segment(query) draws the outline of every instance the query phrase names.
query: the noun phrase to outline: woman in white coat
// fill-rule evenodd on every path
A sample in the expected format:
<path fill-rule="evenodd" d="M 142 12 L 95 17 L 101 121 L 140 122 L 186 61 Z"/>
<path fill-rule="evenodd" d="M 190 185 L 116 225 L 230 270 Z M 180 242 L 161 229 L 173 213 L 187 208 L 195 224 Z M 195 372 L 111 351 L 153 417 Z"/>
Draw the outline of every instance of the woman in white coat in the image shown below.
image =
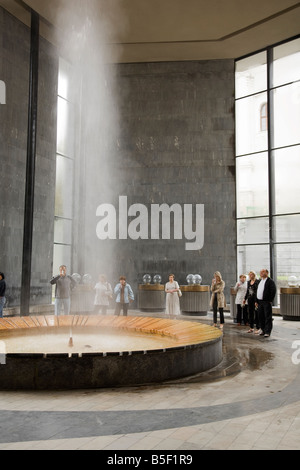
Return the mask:
<path fill-rule="evenodd" d="M 95 286 L 95 288 L 94 288 L 96 292 L 94 302 L 94 313 L 98 313 L 101 308 L 102 315 L 106 315 L 109 304 L 110 299 L 112 299 L 112 289 L 111 285 L 107 282 L 106 278 L 103 274 L 99 276 L 99 281 Z"/>
<path fill-rule="evenodd" d="M 169 282 L 167 282 L 165 286 L 166 298 L 166 314 L 170 316 L 180 315 L 180 310 L 179 293 L 180 289 L 177 281 L 175 281 L 175 277 L 174 274 L 170 274 L 169 277 Z"/>
<path fill-rule="evenodd" d="M 240 274 L 239 280 L 236 284 L 234 288 L 235 293 L 236 291 L 236 296 L 235 303 L 237 307 L 237 322 L 238 326 L 240 326 L 242 322 L 242 318 L 243 320 L 245 325 L 248 324 L 247 310 L 247 306 L 245 303 L 245 298 L 247 291 L 247 286 L 246 277 L 243 273 L 241 276 Z"/>

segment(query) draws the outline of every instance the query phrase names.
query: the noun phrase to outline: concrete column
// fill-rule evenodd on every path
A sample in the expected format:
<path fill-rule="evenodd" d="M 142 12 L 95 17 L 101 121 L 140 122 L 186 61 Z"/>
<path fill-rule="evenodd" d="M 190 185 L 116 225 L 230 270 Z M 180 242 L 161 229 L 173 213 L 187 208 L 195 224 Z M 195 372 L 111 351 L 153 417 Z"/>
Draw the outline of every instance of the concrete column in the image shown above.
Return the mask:
<path fill-rule="evenodd" d="M 23 236 L 22 280 L 21 289 L 21 316 L 29 316 L 31 274 L 32 253 L 33 218 L 34 214 L 34 197 L 35 175 L 36 147 L 37 125 L 38 82 L 39 52 L 39 15 L 33 11 L 31 13 L 31 37 L 29 91 L 28 120 L 27 155 L 25 193 L 24 227 Z"/>

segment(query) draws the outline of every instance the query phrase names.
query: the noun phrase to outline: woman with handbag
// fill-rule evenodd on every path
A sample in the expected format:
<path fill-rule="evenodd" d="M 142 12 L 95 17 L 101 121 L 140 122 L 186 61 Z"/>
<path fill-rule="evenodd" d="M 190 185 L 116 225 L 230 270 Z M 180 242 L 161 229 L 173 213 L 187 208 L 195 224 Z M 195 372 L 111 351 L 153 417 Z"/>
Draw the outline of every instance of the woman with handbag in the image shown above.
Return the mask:
<path fill-rule="evenodd" d="M 177 281 L 175 281 L 175 277 L 174 274 L 170 274 L 169 277 L 169 282 L 167 282 L 165 286 L 166 298 L 166 314 L 170 316 L 180 315 L 180 307 L 179 296 L 181 293 L 180 288 Z"/>
<path fill-rule="evenodd" d="M 211 289 L 212 294 L 211 299 L 211 306 L 213 310 L 213 320 L 215 328 L 217 325 L 217 311 L 219 308 L 220 320 L 220 328 L 223 329 L 224 321 L 224 309 L 226 306 L 226 299 L 224 293 L 225 283 L 222 279 L 221 273 L 218 271 L 216 271 L 212 280 Z"/>

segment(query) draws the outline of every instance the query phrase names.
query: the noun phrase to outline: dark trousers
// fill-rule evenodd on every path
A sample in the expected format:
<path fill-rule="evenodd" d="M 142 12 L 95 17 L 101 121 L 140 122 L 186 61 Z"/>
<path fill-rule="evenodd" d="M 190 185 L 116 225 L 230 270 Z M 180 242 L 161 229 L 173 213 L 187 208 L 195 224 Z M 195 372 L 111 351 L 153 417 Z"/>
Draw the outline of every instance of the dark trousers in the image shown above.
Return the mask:
<path fill-rule="evenodd" d="M 241 304 L 237 304 L 237 323 L 242 324 L 242 318 L 245 325 L 248 323 L 248 310 L 247 305 L 242 306 Z"/>
<path fill-rule="evenodd" d="M 217 311 L 218 309 L 217 296 L 216 294 L 214 298 L 213 309 L 213 321 L 216 325 L 217 321 Z M 223 308 L 219 308 L 220 320 L 220 324 L 224 324 L 224 317 Z"/>
<path fill-rule="evenodd" d="M 116 303 L 115 314 L 119 316 L 122 309 L 123 309 L 123 316 L 127 316 L 129 303 L 118 303 L 120 302 Z"/>
<path fill-rule="evenodd" d="M 273 324 L 272 315 L 272 303 L 268 301 L 266 301 L 258 300 L 258 315 L 260 326 L 264 334 L 271 334 Z"/>
<path fill-rule="evenodd" d="M 259 329 L 260 327 L 260 325 L 258 317 L 258 312 L 256 309 L 256 305 L 255 307 L 256 300 L 255 296 L 252 296 L 248 298 L 248 310 L 249 324 L 251 329 L 254 329 L 254 325 L 256 325 L 256 328 Z"/>

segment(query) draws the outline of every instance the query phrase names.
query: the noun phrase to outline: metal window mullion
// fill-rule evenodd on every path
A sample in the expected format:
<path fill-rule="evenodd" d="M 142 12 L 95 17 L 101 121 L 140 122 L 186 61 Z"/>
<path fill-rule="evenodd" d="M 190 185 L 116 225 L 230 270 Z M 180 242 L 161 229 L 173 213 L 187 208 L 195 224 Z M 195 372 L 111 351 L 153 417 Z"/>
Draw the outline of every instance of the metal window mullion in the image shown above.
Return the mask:
<path fill-rule="evenodd" d="M 275 248 L 275 243 L 276 239 L 275 232 L 274 216 L 275 212 L 275 174 L 273 153 L 274 143 L 274 104 L 273 81 L 273 48 L 268 48 L 267 53 L 267 94 L 268 98 L 267 102 L 268 108 L 268 178 L 269 200 L 269 242 L 270 264 L 270 274 L 272 278 L 276 280 L 277 276 L 277 266 Z"/>

